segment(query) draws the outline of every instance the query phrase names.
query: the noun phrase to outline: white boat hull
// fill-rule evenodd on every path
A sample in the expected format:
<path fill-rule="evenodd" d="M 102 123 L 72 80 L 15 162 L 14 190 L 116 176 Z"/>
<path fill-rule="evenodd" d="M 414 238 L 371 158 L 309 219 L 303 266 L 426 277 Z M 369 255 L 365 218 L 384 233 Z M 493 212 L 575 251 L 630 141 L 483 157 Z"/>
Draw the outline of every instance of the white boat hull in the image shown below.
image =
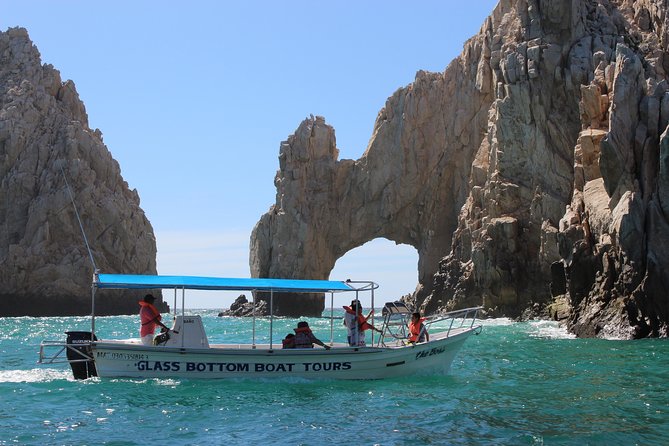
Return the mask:
<path fill-rule="evenodd" d="M 380 379 L 426 373 L 447 373 L 456 354 L 466 339 L 480 327 L 460 329 L 444 338 L 436 336 L 430 342 L 413 345 L 393 347 L 337 347 L 327 350 L 321 348 L 307 349 L 271 349 L 267 346 L 254 348 L 238 345 L 217 345 L 206 348 L 185 348 L 150 346 L 119 341 L 98 341 L 91 344 L 97 375 L 101 377 L 217 379 L 234 378 L 274 378 L 295 377 L 313 379 Z"/>

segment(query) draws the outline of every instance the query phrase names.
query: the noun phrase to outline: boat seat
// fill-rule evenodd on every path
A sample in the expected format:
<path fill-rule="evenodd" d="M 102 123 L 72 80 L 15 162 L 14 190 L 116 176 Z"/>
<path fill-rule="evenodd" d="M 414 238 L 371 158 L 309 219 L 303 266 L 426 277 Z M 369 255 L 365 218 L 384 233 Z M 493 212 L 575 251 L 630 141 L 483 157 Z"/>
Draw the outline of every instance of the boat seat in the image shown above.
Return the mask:
<path fill-rule="evenodd" d="M 202 321 L 201 316 L 197 315 L 189 316 L 180 316 L 175 317 L 174 323 L 169 334 L 169 338 L 166 343 L 160 344 L 168 347 L 191 348 L 209 348 L 209 345 Z"/>
<path fill-rule="evenodd" d="M 404 303 L 400 301 L 393 302 L 386 302 L 382 310 L 382 316 L 391 315 L 400 315 L 409 314 L 410 312 Z"/>

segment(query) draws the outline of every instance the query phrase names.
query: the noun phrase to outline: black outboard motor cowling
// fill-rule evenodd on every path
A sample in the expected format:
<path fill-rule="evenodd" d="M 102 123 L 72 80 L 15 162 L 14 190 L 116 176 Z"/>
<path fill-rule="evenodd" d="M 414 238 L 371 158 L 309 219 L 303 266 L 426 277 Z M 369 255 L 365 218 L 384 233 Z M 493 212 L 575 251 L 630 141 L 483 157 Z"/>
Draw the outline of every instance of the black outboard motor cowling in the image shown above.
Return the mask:
<path fill-rule="evenodd" d="M 67 339 L 66 343 L 69 345 L 66 352 L 68 360 L 72 369 L 73 373 L 75 379 L 85 379 L 97 376 L 94 360 L 87 360 L 87 358 L 92 357 L 92 350 L 89 343 L 93 340 L 97 342 L 97 337 L 93 336 L 93 339 L 91 339 L 91 332 L 79 331 L 66 331 Z"/>

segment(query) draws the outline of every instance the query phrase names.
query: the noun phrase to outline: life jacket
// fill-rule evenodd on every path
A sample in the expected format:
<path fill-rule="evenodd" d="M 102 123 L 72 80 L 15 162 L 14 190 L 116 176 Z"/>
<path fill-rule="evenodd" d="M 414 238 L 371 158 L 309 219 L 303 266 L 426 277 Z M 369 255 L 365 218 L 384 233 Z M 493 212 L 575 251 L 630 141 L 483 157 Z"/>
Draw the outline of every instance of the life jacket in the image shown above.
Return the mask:
<path fill-rule="evenodd" d="M 282 341 L 282 348 L 284 349 L 291 348 L 295 348 L 295 339 L 294 335 L 290 334 L 288 334 Z"/>
<path fill-rule="evenodd" d="M 155 330 L 158 321 L 161 321 L 161 317 L 160 312 L 156 309 L 154 305 L 148 302 L 143 301 L 139 301 L 140 309 L 140 321 L 141 319 L 140 337 L 143 337 L 149 334 L 153 334 Z"/>
<path fill-rule="evenodd" d="M 359 331 L 364 331 L 372 328 L 372 325 L 367 322 L 368 318 L 368 317 L 363 316 L 362 313 L 357 313 L 357 316 L 355 310 L 354 310 L 349 306 L 343 306 L 343 307 L 346 312 L 347 313 L 352 315 L 356 315 L 358 324 L 358 327 Z"/>
<path fill-rule="evenodd" d="M 414 323 L 412 319 L 408 324 L 409 332 L 409 339 L 408 337 L 409 342 L 421 342 L 424 340 L 425 332 L 423 323 L 427 318 L 420 318 L 418 322 Z"/>
<path fill-rule="evenodd" d="M 294 328 L 295 333 L 294 342 L 294 348 L 313 348 L 313 343 L 312 338 L 314 337 L 310 328 L 307 327 Z"/>

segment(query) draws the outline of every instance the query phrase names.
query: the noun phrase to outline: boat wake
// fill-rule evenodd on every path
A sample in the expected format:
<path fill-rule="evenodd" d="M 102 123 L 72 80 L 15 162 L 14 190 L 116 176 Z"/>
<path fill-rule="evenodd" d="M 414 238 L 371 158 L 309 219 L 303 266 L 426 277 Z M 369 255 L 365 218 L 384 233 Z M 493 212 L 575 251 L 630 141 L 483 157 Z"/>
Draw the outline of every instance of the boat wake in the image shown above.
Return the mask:
<path fill-rule="evenodd" d="M 37 369 L 21 370 L 0 370 L 0 383 L 31 383 L 48 382 L 58 380 L 62 380 L 73 381 L 72 372 L 68 369 L 49 369 L 35 368 Z"/>

